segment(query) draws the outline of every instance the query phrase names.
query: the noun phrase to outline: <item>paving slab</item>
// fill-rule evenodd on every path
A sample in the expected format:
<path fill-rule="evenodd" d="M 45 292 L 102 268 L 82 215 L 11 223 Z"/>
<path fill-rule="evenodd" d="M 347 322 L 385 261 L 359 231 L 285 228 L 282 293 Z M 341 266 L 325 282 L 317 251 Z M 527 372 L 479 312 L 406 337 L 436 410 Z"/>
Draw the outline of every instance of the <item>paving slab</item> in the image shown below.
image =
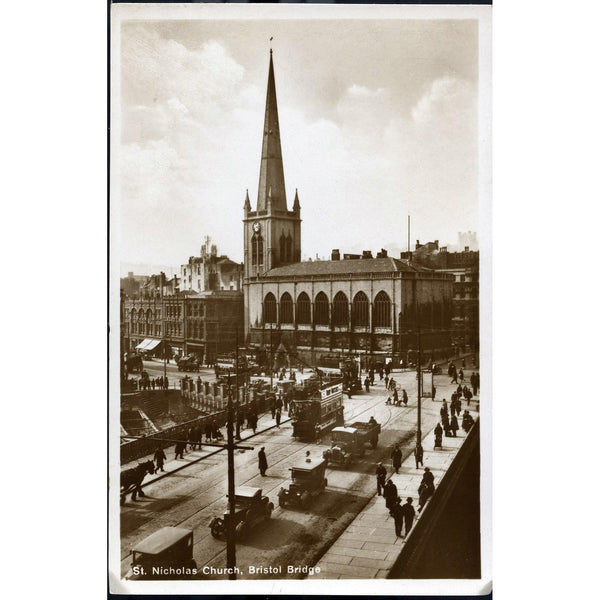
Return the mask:
<path fill-rule="evenodd" d="M 397 561 L 405 545 L 407 537 L 396 537 L 394 523 L 386 507 L 384 498 L 374 493 L 371 499 L 329 550 L 325 553 L 317 564 L 321 569 L 321 573 L 307 576 L 310 578 L 348 578 L 355 579 L 388 577 L 392 567 Z M 461 430 L 455 438 L 443 438 L 443 449 L 434 450 L 434 435 L 433 431 L 423 438 L 422 444 L 424 449 L 423 463 L 432 471 L 436 488 L 454 460 L 466 437 L 466 433 Z M 412 497 L 415 510 L 418 510 L 418 490 L 424 471 L 422 467 L 418 469 L 409 463 L 406 467 L 401 467 L 399 473 L 393 473 L 389 476 L 398 488 L 398 494 L 404 501 L 408 497 Z M 406 460 L 410 459 L 414 465 L 414 458 L 410 455 Z M 415 522 L 421 515 L 417 512 Z M 470 411 L 475 412 L 473 406 Z M 410 535 L 414 532 L 414 525 Z"/>

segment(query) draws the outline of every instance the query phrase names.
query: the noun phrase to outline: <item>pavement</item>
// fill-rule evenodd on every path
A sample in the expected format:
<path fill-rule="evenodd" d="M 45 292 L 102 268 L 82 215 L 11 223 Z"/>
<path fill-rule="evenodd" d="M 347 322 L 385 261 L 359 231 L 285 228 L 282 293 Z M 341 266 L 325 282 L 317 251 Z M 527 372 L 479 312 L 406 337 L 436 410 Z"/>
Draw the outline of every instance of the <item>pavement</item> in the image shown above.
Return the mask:
<path fill-rule="evenodd" d="M 394 520 L 385 505 L 385 499 L 375 492 L 372 498 L 354 520 L 315 565 L 321 572 L 306 576 L 311 579 L 360 579 L 387 578 L 391 569 L 398 559 L 407 541 L 414 531 L 418 520 L 427 514 L 427 503 L 422 513 L 418 512 L 418 489 L 426 466 L 434 474 L 434 483 L 437 488 L 453 461 L 466 438 L 466 432 L 461 429 L 454 438 L 443 436 L 442 449 L 433 449 L 435 436 L 433 431 L 423 438 L 422 444 L 424 449 L 423 466 L 416 469 L 414 454 L 403 457 L 403 464 L 398 473 L 390 476 L 398 490 L 398 495 L 405 504 L 408 497 L 412 498 L 416 514 L 411 531 L 401 537 L 396 537 Z M 467 407 L 464 399 L 462 404 L 477 419 L 479 415 L 479 398 Z M 391 468 L 385 464 L 389 474 Z M 373 487 L 376 479 L 373 475 Z"/>
<path fill-rule="evenodd" d="M 403 500 L 410 493 L 418 505 L 417 490 L 423 470 L 414 470 L 414 425 L 416 421 L 416 380 L 414 371 L 402 373 L 393 370 L 395 380 L 409 391 L 409 407 L 393 407 L 385 404 L 386 390 L 378 379 L 368 395 L 364 392 L 344 400 L 347 422 L 357 418 L 365 421 L 372 413 L 382 425 L 381 445 L 347 469 L 327 469 L 328 486 L 324 493 L 317 497 L 306 510 L 275 508 L 272 519 L 237 546 L 238 565 L 325 565 L 329 578 L 383 577 L 394 558 L 394 546 L 398 546 L 394 533 L 394 523 L 387 515 L 383 499 L 375 496 L 374 471 L 377 460 L 384 460 L 389 472 L 389 454 L 392 443 L 399 442 L 407 461 L 400 474 L 393 476 Z M 126 572 L 130 565 L 130 549 L 137 542 L 164 525 L 184 526 L 194 530 L 194 557 L 198 565 L 225 566 L 224 542 L 212 538 L 207 524 L 226 509 L 227 460 L 224 449 L 204 445 L 201 450 L 187 452 L 182 459 L 173 459 L 173 447 L 167 449 L 166 472 L 146 477 L 144 481 L 146 497 L 136 502 L 127 501 L 121 511 L 122 571 Z M 305 444 L 291 439 L 291 426 L 287 418 L 282 419 L 282 427 L 278 430 L 269 412 L 260 416 L 255 440 L 251 430 L 242 430 L 242 440 L 256 448 L 254 452 L 236 451 L 236 484 L 262 487 L 264 494 L 274 499 L 279 489 L 289 484 L 289 468 L 308 450 L 317 457 L 328 446 L 328 442 Z M 439 375 L 438 400 L 423 399 L 424 462 L 432 469 L 437 483 L 446 465 L 433 462 L 454 458 L 444 451 L 431 459 L 429 451 L 434 444 L 427 434 L 438 420 L 442 396 L 448 398 L 452 388 L 446 375 Z M 262 445 L 266 445 L 269 467 L 268 477 L 260 478 L 256 468 L 256 451 Z M 242 578 L 282 578 L 276 575 L 251 575 L 247 570 Z M 444 437 L 444 446 L 450 447 L 454 440 Z M 143 458 L 122 467 L 135 466 Z M 399 476 L 407 478 L 404 484 L 399 480 Z M 362 546 L 366 543 L 385 546 Z M 470 408 L 476 413 L 473 400 Z"/>

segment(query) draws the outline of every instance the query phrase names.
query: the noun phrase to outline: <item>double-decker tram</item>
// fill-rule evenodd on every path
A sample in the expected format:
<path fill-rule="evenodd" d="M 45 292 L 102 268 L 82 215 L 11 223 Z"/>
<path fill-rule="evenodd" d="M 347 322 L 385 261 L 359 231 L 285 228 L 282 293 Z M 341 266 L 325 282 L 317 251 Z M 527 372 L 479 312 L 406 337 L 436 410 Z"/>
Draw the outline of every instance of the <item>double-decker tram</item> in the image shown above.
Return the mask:
<path fill-rule="evenodd" d="M 293 431 L 293 437 L 303 440 L 317 440 L 325 432 L 338 425 L 343 425 L 344 421 L 343 412 L 343 396 L 342 392 L 343 382 L 340 377 L 326 379 L 322 377 L 306 379 L 293 388 L 290 409 L 290 415 L 292 419 Z"/>

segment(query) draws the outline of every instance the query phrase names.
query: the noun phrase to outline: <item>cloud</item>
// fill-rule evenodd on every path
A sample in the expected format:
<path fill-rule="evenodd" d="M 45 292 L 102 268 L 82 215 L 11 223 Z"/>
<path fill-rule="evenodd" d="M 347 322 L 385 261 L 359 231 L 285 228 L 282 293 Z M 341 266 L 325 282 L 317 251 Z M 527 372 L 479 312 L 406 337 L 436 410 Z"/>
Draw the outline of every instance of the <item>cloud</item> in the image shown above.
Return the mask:
<path fill-rule="evenodd" d="M 194 49 L 161 36 L 149 25 L 135 24 L 122 37 L 122 142 L 119 159 L 121 176 L 123 257 L 126 261 L 178 265 L 199 250 L 204 235 L 211 235 L 220 249 L 240 261 L 242 257 L 242 209 L 246 187 L 254 206 L 258 183 L 266 74 L 262 88 L 218 40 L 208 40 Z M 410 212 L 415 237 L 451 241 L 459 229 L 475 229 L 477 198 L 477 138 L 476 121 L 477 91 L 474 85 L 456 77 L 444 76 L 429 82 L 410 110 L 401 109 L 391 89 L 348 82 L 326 119 L 307 110 L 299 97 L 293 103 L 278 91 L 280 122 L 288 205 L 298 187 L 302 209 L 303 255 L 328 254 L 332 246 L 347 251 L 379 247 L 391 241 L 404 248 L 406 237 L 406 215 Z"/>

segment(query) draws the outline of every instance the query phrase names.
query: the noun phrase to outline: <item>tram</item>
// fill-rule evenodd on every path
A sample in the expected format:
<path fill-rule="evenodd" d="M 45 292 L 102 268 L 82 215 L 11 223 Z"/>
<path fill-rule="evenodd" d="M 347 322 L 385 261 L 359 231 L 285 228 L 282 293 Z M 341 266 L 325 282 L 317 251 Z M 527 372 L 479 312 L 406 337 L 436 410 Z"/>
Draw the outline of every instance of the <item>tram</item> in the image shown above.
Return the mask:
<path fill-rule="evenodd" d="M 306 379 L 301 384 L 294 386 L 290 406 L 290 413 L 293 429 L 293 437 L 303 440 L 318 440 L 323 433 L 330 430 L 334 427 L 344 423 L 343 410 L 343 380 L 339 377 L 326 379 L 322 377 Z"/>

